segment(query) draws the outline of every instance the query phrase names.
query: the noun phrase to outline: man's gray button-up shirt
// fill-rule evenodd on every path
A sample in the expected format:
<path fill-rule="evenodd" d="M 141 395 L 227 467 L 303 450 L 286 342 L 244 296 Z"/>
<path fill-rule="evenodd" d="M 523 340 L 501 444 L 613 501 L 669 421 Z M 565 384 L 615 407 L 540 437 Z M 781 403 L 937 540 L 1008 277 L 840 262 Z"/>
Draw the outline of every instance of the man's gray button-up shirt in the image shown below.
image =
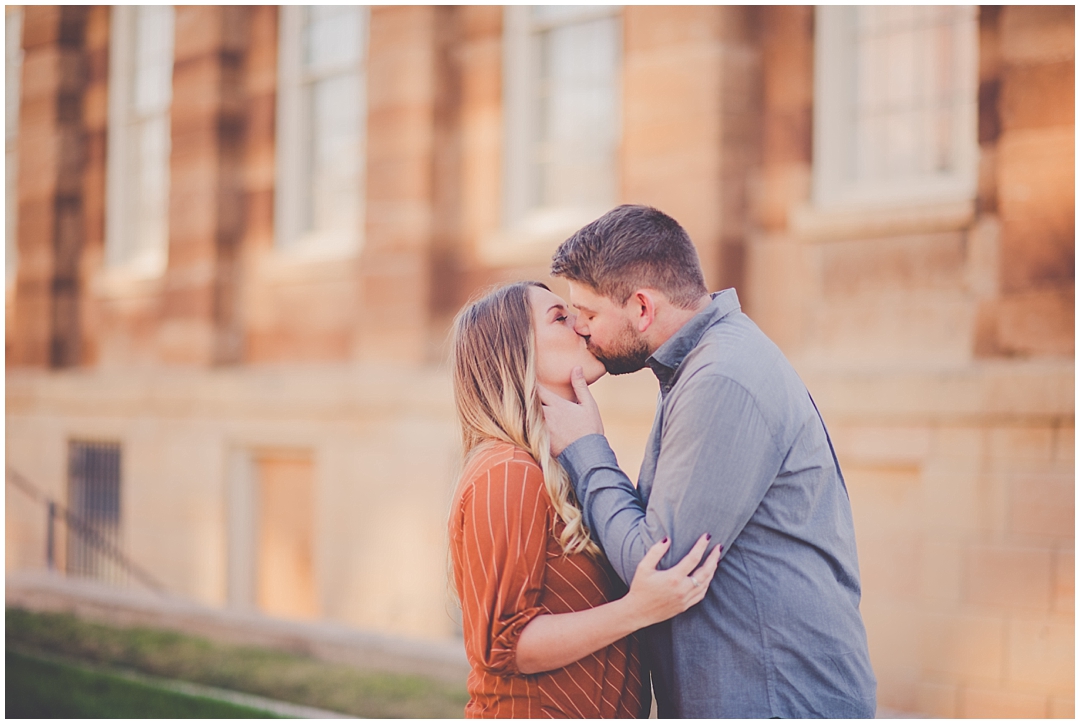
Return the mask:
<path fill-rule="evenodd" d="M 781 352 L 741 310 L 734 289 L 714 294 L 712 303 L 659 348 L 646 362 L 660 382 L 661 395 L 636 488 L 625 476 L 603 435 L 591 435 L 574 442 L 558 458 L 571 477 L 591 532 L 620 576 L 629 583 L 646 549 L 668 535 L 674 542 L 660 567 L 669 567 L 684 556 L 703 532 L 724 546 L 723 557 L 706 598 L 693 608 L 646 631 L 659 712 L 661 717 L 874 717 L 877 691 L 859 608 L 860 589 L 853 523 L 846 487 L 823 422 L 805 386 Z"/>

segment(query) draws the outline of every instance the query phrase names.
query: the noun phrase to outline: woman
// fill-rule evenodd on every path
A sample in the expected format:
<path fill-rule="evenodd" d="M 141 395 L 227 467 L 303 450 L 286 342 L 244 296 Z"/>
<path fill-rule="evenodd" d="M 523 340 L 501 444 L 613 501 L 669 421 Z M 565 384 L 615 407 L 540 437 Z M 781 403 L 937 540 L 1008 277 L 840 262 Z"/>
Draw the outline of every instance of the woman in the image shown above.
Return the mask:
<path fill-rule="evenodd" d="M 569 377 L 574 366 L 581 366 L 590 384 L 606 372 L 574 331 L 574 318 L 563 300 L 541 283 L 525 282 L 504 286 L 463 309 L 455 323 L 453 338 L 454 391 L 466 459 L 449 520 L 454 579 L 461 604 L 466 652 L 472 668 L 468 681 L 469 698 L 465 717 L 647 717 L 651 700 L 635 631 L 676 615 L 703 599 L 719 560 L 717 547 L 695 571 L 709 543 L 704 535 L 683 560 L 665 572 L 655 568 L 671 543 L 666 539 L 652 546 L 638 568 L 628 592 L 589 537 L 565 472 L 551 456 L 537 386 L 575 400 Z"/>

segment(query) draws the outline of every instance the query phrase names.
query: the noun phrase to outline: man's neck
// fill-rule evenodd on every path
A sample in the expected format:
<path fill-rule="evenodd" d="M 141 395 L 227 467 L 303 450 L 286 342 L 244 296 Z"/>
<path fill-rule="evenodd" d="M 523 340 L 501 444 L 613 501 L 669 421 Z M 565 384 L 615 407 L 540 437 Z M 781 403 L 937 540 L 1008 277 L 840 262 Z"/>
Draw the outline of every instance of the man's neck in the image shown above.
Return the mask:
<path fill-rule="evenodd" d="M 662 313 L 658 314 L 649 330 L 653 332 L 649 340 L 650 354 L 653 353 L 673 336 L 687 323 L 697 315 L 706 309 L 712 301 L 711 296 L 707 294 L 702 297 L 690 308 L 684 308 L 666 304 Z"/>

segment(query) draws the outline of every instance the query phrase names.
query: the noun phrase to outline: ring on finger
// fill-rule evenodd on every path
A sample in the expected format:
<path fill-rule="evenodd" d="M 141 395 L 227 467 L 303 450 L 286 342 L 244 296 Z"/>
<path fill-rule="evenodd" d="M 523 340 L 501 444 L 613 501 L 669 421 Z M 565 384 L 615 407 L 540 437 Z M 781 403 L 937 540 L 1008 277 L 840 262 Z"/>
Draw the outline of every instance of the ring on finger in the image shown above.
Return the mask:
<path fill-rule="evenodd" d="M 692 583 L 694 587 L 698 587 L 701 585 L 699 581 L 692 575 L 690 575 L 689 578 Z"/>

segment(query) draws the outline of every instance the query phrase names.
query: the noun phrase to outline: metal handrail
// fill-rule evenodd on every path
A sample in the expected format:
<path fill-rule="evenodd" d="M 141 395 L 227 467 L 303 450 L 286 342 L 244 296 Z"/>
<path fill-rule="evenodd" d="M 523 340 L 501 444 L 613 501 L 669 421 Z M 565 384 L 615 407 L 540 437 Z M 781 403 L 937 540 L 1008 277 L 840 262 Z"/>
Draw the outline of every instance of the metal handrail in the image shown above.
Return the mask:
<path fill-rule="evenodd" d="M 54 537 L 54 521 L 59 517 L 67 526 L 70 531 L 81 537 L 83 541 L 96 548 L 112 560 L 133 577 L 155 592 L 166 593 L 166 588 L 156 578 L 129 559 L 122 550 L 99 534 L 93 527 L 79 516 L 53 500 L 17 471 L 9 465 L 6 468 L 6 479 L 36 502 L 44 504 L 47 510 L 47 528 L 46 559 L 51 569 L 55 560 Z"/>

